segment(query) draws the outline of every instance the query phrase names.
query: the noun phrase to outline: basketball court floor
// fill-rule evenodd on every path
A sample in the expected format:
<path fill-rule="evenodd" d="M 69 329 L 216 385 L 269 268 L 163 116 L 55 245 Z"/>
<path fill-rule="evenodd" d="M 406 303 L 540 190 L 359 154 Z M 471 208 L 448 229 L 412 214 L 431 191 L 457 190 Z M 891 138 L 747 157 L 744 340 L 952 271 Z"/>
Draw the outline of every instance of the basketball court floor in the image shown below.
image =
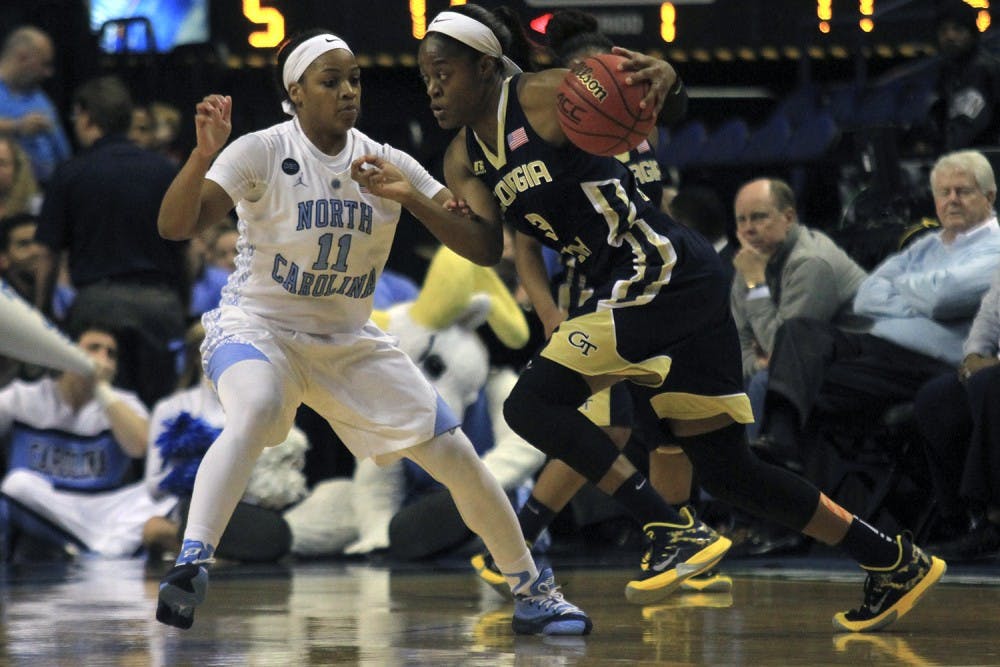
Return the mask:
<path fill-rule="evenodd" d="M 148 566 L 141 560 L 105 560 L 86 558 L 67 564 L 5 566 L 0 572 L 0 666 L 48 666 L 245 665 L 290 667 L 324 665 L 776 665 L 1000 665 L 1000 564 L 953 567 L 913 612 L 883 633 L 860 635 L 835 633 L 830 622 L 833 612 L 855 606 L 861 600 L 863 575 L 852 563 L 834 556 L 728 560 L 724 569 L 736 580 L 732 594 L 677 594 L 656 606 L 638 607 L 626 603 L 622 590 L 632 571 L 621 555 L 614 558 L 568 558 L 554 563 L 566 596 L 589 612 L 594 622 L 594 634 L 581 638 L 516 637 L 510 631 L 511 604 L 481 583 L 461 560 L 392 567 L 366 561 L 317 561 L 279 565 L 219 565 L 214 569 L 207 603 L 198 610 L 193 628 L 183 632 L 154 621 L 157 581 L 167 565 Z"/>

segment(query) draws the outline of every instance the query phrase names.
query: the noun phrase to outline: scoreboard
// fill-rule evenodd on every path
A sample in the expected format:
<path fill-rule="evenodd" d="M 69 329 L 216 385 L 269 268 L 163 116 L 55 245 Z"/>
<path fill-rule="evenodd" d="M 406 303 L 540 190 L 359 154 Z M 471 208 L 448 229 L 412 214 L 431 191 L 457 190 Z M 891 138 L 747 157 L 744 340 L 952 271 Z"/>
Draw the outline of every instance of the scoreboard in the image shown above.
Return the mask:
<path fill-rule="evenodd" d="M 770 49 L 850 47 L 881 44 L 896 46 L 906 43 L 934 41 L 934 0 L 676 0 L 669 2 L 646 0 L 481 0 L 477 3 L 490 9 L 504 4 L 521 15 L 532 39 L 542 42 L 546 15 L 568 6 L 591 12 L 598 20 L 602 31 L 618 43 L 651 52 L 706 50 L 710 52 Z M 457 0 L 210 0 L 209 18 L 211 41 L 225 46 L 229 53 L 244 57 L 266 55 L 287 36 L 308 28 L 325 27 L 342 35 L 360 55 L 374 63 L 413 65 L 419 41 L 432 17 L 453 4 L 465 4 Z M 979 28 L 985 31 L 990 25 L 990 0 L 964 0 L 979 11 Z M 193 0 L 157 0 L 162 3 L 189 3 Z"/>

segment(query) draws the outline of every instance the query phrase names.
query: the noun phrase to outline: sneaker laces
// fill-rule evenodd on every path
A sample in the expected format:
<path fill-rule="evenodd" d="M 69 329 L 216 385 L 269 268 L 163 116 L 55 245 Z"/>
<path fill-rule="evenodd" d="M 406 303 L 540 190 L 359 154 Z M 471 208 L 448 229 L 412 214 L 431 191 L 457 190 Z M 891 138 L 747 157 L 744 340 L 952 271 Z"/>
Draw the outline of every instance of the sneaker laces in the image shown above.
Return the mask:
<path fill-rule="evenodd" d="M 544 611 L 549 611 L 558 613 L 562 613 L 576 611 L 577 609 L 573 604 L 566 601 L 561 592 L 559 586 L 541 582 L 538 586 L 538 592 L 533 594 L 525 595 L 522 600 Z"/>

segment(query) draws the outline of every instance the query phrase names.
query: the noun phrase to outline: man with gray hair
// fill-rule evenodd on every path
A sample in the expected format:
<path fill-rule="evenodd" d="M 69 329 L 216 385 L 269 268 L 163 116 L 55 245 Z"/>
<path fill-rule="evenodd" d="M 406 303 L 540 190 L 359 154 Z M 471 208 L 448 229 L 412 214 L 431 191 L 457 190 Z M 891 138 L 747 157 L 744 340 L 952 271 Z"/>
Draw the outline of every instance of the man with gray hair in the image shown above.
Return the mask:
<path fill-rule="evenodd" d="M 23 26 L 12 31 L 0 48 L 0 132 L 14 136 L 30 158 L 36 178 L 42 183 L 47 183 L 56 165 L 70 157 L 71 147 L 54 105 L 41 87 L 41 83 L 52 76 L 54 49 L 51 38 L 40 29 L 30 26 Z"/>
<path fill-rule="evenodd" d="M 816 413 L 839 415 L 884 410 L 898 402 L 912 400 L 924 382 L 958 367 L 962 360 L 962 347 L 975 313 L 1000 262 L 1000 229 L 994 209 L 997 190 L 993 169 L 983 154 L 970 150 L 946 154 L 937 161 L 929 177 L 941 230 L 926 234 L 879 265 L 861 284 L 854 301 L 854 312 L 871 320 L 865 333 L 843 331 L 831 323 L 810 319 L 790 319 L 779 329 L 769 367 L 770 375 L 764 413 L 763 432 L 775 441 L 779 451 L 798 452 L 802 429 Z"/>

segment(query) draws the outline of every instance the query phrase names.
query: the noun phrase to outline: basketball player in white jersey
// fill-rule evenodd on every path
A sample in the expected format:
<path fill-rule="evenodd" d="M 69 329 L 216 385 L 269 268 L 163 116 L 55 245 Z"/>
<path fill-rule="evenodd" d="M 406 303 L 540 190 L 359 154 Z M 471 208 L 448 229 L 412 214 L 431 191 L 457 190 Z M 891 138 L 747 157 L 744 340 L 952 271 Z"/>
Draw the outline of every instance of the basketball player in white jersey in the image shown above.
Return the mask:
<path fill-rule="evenodd" d="M 160 585 L 157 619 L 183 629 L 192 626 L 194 607 L 204 600 L 214 550 L 263 448 L 279 443 L 291 427 L 297 406 L 304 402 L 324 416 L 355 455 L 385 463 L 404 456 L 416 462 L 448 488 L 468 526 L 486 542 L 515 594 L 513 629 L 520 634 L 587 634 L 592 624 L 585 613 L 561 597 L 548 567 L 539 572 L 525 544 L 509 501 L 474 451 L 459 423 L 412 361 L 369 320 L 375 284 L 387 259 L 402 205 L 374 195 L 351 177 L 352 160 L 360 171 L 363 156 L 382 158 L 401 168 L 414 187 L 406 206 L 444 243 L 461 245 L 470 221 L 444 208 L 452 194 L 406 153 L 372 140 L 353 127 L 360 111 L 360 70 L 348 44 L 331 33 L 315 31 L 294 38 L 278 49 L 277 73 L 291 120 L 239 138 L 223 150 L 231 131 L 232 99 L 211 94 L 196 106 L 197 144 L 165 196 L 157 223 L 163 237 L 189 239 L 236 207 L 239 221 L 238 257 L 218 308 L 205 314 L 206 340 L 202 347 L 203 363 L 227 415 L 224 429 L 204 457 L 196 479 L 181 554 Z M 499 248 L 478 259 L 487 265 L 499 258 Z"/>

